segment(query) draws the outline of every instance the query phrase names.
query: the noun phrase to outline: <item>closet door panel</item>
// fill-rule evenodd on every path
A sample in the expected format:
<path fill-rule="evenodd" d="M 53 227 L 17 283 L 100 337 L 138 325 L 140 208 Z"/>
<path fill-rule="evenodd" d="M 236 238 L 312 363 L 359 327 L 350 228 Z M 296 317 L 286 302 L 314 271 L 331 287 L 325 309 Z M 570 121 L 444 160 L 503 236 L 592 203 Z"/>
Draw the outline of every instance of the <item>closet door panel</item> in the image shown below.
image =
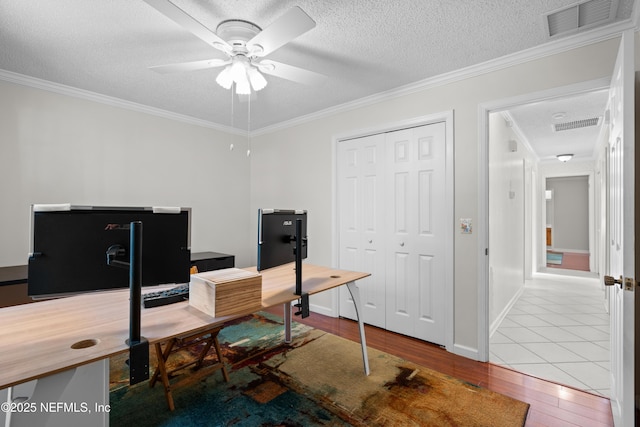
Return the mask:
<path fill-rule="evenodd" d="M 416 297 L 419 302 L 414 336 L 435 343 L 444 344 L 445 338 L 444 329 L 445 283 L 446 264 L 444 255 L 446 222 L 445 207 L 446 196 L 445 187 L 446 174 L 445 165 L 445 126 L 443 122 L 414 129 L 414 136 L 417 148 L 416 157 L 412 162 L 417 184 L 415 196 L 416 202 L 415 210 L 417 223 L 413 236 L 417 273 L 417 292 Z"/>
<path fill-rule="evenodd" d="M 389 225 L 387 239 L 388 243 L 387 252 L 387 329 L 410 336 L 414 335 L 418 304 L 417 300 L 416 265 L 413 252 L 411 237 L 412 230 L 415 229 L 415 175 L 412 170 L 412 164 L 411 160 L 415 151 L 415 144 L 412 140 L 412 130 L 404 130 L 388 133 L 386 138 L 387 152 L 387 197 L 390 202 L 386 211 Z"/>
<path fill-rule="evenodd" d="M 371 276 L 359 281 L 360 293 L 363 303 L 363 318 L 366 323 L 385 328 L 385 293 L 383 252 L 384 254 L 384 237 L 380 231 L 383 227 L 384 214 L 381 212 L 384 201 L 382 196 L 384 189 L 380 187 L 384 180 L 384 166 L 381 162 L 384 158 L 383 148 L 384 139 L 383 135 L 376 135 L 338 143 L 338 199 L 340 206 L 338 215 L 340 248 L 339 263 L 340 268 L 371 272 Z M 340 316 L 355 319 L 356 315 L 350 292 L 344 287 L 340 291 Z"/>
<path fill-rule="evenodd" d="M 405 272 L 401 275 L 388 273 L 387 279 L 396 282 L 387 291 L 387 307 L 401 307 L 403 311 L 387 309 L 387 326 L 391 330 L 439 344 L 444 344 L 444 274 L 445 270 L 444 253 L 444 233 L 446 222 L 444 205 L 445 197 L 445 128 L 443 122 L 430 125 L 389 133 L 387 137 L 388 162 L 387 173 L 391 182 L 388 187 L 388 198 L 394 202 L 387 210 L 389 221 L 393 226 L 388 235 L 389 249 L 393 254 L 403 252 L 405 259 L 404 264 Z M 388 257 L 387 268 L 393 270 L 398 268 L 393 255 Z M 406 283 L 397 283 L 400 279 Z"/>

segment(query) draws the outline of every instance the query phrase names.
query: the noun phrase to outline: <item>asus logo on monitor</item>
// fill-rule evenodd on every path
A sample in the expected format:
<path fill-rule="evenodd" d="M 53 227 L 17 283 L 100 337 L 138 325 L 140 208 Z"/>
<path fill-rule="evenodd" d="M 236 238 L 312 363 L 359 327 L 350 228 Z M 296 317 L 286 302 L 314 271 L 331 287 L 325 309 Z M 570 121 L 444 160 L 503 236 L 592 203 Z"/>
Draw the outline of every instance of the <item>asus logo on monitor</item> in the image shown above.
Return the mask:
<path fill-rule="evenodd" d="M 290 220 L 286 220 L 283 222 L 283 226 L 290 226 L 294 223 Z"/>
<path fill-rule="evenodd" d="M 106 224 L 106 225 L 104 229 L 105 231 L 114 230 L 125 229 L 129 229 L 129 226 L 125 226 L 121 224 L 110 224 Z"/>

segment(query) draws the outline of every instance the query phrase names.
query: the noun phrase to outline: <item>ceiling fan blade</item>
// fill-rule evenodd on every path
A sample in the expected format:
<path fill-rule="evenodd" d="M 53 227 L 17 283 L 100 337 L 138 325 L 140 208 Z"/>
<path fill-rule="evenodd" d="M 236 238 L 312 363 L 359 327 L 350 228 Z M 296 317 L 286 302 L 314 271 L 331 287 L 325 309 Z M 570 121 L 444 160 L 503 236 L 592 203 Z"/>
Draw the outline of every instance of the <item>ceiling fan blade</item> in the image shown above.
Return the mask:
<path fill-rule="evenodd" d="M 327 76 L 304 69 L 278 62 L 269 60 L 264 60 L 257 64 L 260 71 L 264 73 L 296 82 L 311 85 L 316 85 L 320 84 L 326 80 Z"/>
<path fill-rule="evenodd" d="M 228 60 L 216 59 L 207 59 L 209 60 L 204 60 L 163 65 L 148 67 L 157 72 L 162 74 L 178 72 L 190 71 L 194 71 L 222 66 L 232 63 Z"/>
<path fill-rule="evenodd" d="M 303 10 L 296 6 L 292 8 L 273 22 L 249 41 L 247 42 L 247 46 L 250 52 L 254 51 L 256 56 L 265 56 L 299 36 L 314 28 L 316 24 Z M 259 45 L 259 48 L 254 47 Z"/>
<path fill-rule="evenodd" d="M 231 46 L 221 38 L 174 4 L 167 0 L 143 0 L 148 4 L 167 17 L 213 47 L 227 53 L 232 51 Z"/>

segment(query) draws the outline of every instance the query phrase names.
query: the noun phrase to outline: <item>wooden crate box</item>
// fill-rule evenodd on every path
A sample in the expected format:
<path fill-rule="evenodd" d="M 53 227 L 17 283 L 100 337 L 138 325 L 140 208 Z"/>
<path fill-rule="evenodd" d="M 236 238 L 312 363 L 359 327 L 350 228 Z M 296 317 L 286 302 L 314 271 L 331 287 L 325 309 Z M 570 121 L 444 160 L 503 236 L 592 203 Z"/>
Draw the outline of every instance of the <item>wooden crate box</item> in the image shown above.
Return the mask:
<path fill-rule="evenodd" d="M 260 310 L 262 306 L 262 278 L 260 274 L 236 268 L 223 269 L 200 273 L 191 275 L 189 297 L 189 304 L 203 312 L 213 317 L 248 313 Z"/>

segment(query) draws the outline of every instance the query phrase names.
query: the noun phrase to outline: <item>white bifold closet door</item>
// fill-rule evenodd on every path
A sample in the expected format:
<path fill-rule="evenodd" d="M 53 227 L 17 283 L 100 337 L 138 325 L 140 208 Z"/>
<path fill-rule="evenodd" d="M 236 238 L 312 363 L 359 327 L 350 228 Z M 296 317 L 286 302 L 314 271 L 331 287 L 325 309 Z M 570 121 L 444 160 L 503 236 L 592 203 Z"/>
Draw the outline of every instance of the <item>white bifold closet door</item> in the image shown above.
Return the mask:
<path fill-rule="evenodd" d="M 364 322 L 435 343 L 444 344 L 445 336 L 444 320 L 445 312 L 445 242 L 446 218 L 445 123 L 442 122 L 340 142 L 338 148 L 338 213 L 340 249 L 339 259 L 340 268 L 367 271 L 373 275 L 360 285 L 363 296 Z M 341 290 L 340 303 L 340 316 L 355 318 L 355 312 L 348 292 Z"/>
<path fill-rule="evenodd" d="M 384 219 L 385 215 L 384 182 L 385 133 L 341 142 L 338 145 L 338 202 L 340 207 L 338 213 L 340 249 L 339 256 L 340 268 L 350 270 L 370 272 L 371 276 L 358 281 L 363 310 L 363 318 L 366 323 L 383 328 L 386 328 L 385 315 L 385 244 Z M 355 306 L 347 289 L 343 286 L 340 291 L 340 315 L 352 319 L 356 319 Z"/>

